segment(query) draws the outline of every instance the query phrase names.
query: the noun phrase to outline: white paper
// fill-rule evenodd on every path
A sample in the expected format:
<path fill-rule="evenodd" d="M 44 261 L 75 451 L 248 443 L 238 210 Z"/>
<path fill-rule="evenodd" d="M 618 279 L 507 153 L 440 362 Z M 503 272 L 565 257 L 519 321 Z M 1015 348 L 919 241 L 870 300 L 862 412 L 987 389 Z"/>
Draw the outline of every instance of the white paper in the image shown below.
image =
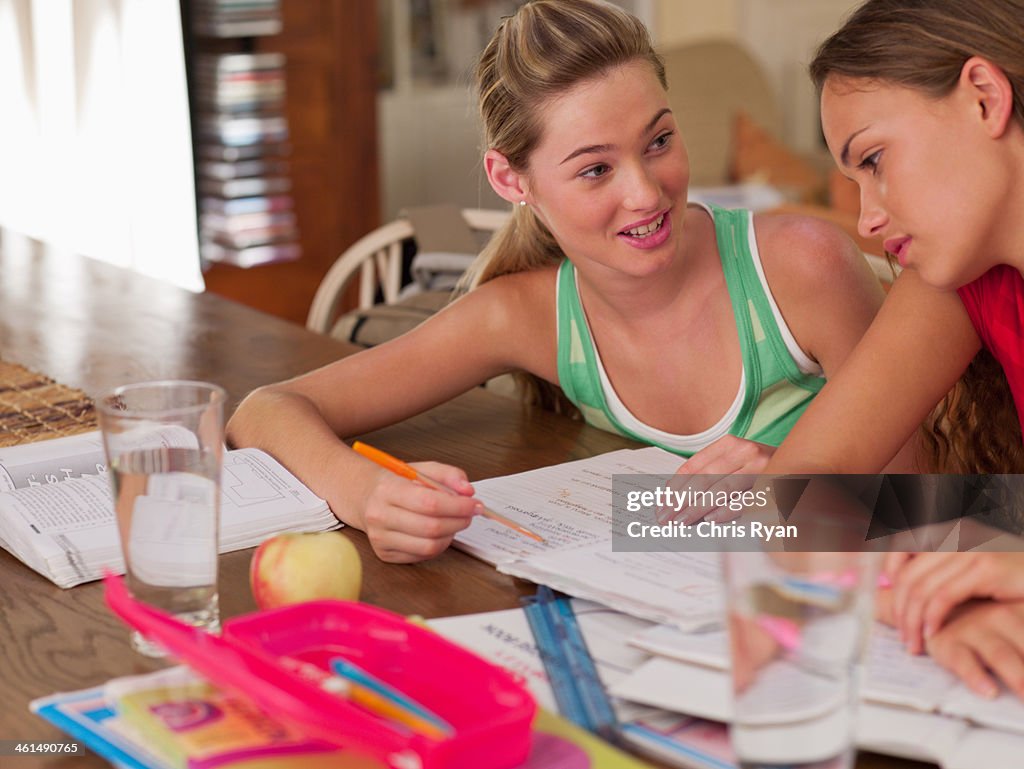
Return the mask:
<path fill-rule="evenodd" d="M 537 555 L 520 561 L 499 564 L 500 571 L 550 586 L 576 596 L 600 602 L 622 611 L 657 622 L 675 622 L 690 629 L 720 624 L 723 609 L 721 579 L 716 554 L 676 552 L 613 552 L 609 540 L 570 549 Z"/>
<path fill-rule="evenodd" d="M 624 449 L 585 459 L 474 483 L 477 496 L 485 505 L 540 534 L 547 541 L 538 543 L 486 518 L 477 517 L 470 527 L 456 535 L 456 545 L 487 562 L 497 564 L 598 541 L 610 541 L 612 532 L 612 475 L 617 474 L 671 474 L 681 465 L 681 457 L 655 447 Z"/>

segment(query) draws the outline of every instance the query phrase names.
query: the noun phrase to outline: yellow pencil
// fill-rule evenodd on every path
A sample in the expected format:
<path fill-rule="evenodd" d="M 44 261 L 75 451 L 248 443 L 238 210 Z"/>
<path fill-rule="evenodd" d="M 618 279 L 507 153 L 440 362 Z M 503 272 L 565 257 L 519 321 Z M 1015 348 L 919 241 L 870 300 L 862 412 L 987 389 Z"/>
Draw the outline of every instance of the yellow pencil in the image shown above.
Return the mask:
<path fill-rule="evenodd" d="M 381 450 L 377 449 L 359 441 L 355 441 L 352 446 L 353 450 L 366 458 L 387 469 L 401 476 L 412 480 L 416 480 L 434 489 L 454 494 L 453 490 L 425 475 L 401 460 Z M 535 532 L 492 510 L 483 505 L 483 515 L 488 518 L 538 542 L 545 542 L 544 538 Z"/>

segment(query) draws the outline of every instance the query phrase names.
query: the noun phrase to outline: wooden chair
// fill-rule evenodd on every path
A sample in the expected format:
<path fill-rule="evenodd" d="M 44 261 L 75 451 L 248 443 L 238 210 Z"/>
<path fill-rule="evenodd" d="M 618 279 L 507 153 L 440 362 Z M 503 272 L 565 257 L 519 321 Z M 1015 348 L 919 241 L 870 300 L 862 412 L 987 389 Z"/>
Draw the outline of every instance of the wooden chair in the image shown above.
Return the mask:
<path fill-rule="evenodd" d="M 415 237 L 413 226 L 408 219 L 402 218 L 383 225 L 364 236 L 342 253 L 323 278 L 312 301 L 306 323 L 308 329 L 322 333 L 330 333 L 341 311 L 341 304 L 350 283 L 359 274 L 358 310 L 367 310 L 377 303 L 377 297 L 382 294 L 384 305 L 397 303 L 402 286 L 403 262 L 403 243 Z M 482 243 L 505 223 L 511 214 L 507 211 L 480 209 L 462 209 L 462 215 L 470 229 L 480 234 Z"/>

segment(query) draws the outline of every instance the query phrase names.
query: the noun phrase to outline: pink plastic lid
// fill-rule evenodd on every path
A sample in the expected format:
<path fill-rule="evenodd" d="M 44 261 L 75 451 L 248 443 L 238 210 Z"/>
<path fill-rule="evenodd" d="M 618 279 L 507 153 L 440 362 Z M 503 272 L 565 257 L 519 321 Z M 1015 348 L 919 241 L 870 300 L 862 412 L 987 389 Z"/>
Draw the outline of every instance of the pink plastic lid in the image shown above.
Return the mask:
<path fill-rule="evenodd" d="M 119 576 L 105 576 L 106 601 L 114 613 L 222 689 L 246 697 L 264 711 L 295 726 L 310 737 L 341 747 L 371 754 L 397 769 L 507 769 L 523 763 L 529 752 L 536 705 L 526 688 L 510 673 L 397 614 L 356 602 L 334 601 L 309 602 L 242 616 L 226 622 L 220 637 L 206 633 L 132 597 Z M 311 664 L 330 673 L 330 660 L 341 657 L 355 663 L 435 712 L 455 729 L 451 736 L 430 738 L 365 710 L 294 671 L 285 658 Z"/>

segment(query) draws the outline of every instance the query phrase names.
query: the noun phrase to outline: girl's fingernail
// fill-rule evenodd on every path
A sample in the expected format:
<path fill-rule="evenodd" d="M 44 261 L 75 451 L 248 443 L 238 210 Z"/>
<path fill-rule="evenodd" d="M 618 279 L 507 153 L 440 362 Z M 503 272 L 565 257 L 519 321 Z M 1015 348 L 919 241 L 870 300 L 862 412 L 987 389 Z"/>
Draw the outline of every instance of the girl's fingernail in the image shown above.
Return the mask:
<path fill-rule="evenodd" d="M 929 641 L 933 635 L 935 631 L 930 624 L 925 624 L 923 632 L 924 638 Z"/>
<path fill-rule="evenodd" d="M 477 502 L 474 507 L 473 514 L 476 515 L 484 515 L 484 504 Z"/>

